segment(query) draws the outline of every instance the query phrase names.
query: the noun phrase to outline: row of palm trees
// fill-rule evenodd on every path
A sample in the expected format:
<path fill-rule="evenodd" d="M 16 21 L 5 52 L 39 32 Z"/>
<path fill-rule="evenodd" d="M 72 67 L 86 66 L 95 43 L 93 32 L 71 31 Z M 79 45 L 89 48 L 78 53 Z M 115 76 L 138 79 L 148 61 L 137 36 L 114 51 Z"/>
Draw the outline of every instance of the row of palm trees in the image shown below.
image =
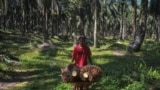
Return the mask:
<path fill-rule="evenodd" d="M 49 37 L 52 37 L 59 34 L 64 35 L 70 36 L 74 31 L 76 35 L 80 34 L 84 34 L 89 38 L 93 38 L 94 46 L 97 48 L 98 40 L 105 37 L 105 36 L 110 35 L 116 38 L 123 40 L 128 36 L 130 36 L 134 38 L 133 42 L 129 46 L 135 51 L 139 51 L 144 39 L 146 33 L 151 36 L 155 36 L 156 40 L 160 40 L 160 10 L 159 8 L 160 4 L 160 0 L 0 0 L 0 28 L 6 29 L 20 29 L 23 35 L 30 33 L 34 33 L 43 34 L 44 38 L 44 41 L 47 41 Z"/>

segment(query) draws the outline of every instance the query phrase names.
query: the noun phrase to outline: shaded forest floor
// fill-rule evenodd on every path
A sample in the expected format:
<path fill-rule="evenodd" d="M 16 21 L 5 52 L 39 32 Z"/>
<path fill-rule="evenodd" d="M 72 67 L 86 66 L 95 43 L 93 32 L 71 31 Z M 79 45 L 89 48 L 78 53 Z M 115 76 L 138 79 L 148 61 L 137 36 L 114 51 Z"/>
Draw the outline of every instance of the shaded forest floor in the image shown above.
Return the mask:
<path fill-rule="evenodd" d="M 0 55 L 1 59 L 0 60 L 0 90 L 70 90 L 71 84 L 66 83 L 62 82 L 60 75 L 60 68 L 65 67 L 71 61 L 72 41 L 64 41 L 57 37 L 49 39 L 48 43 L 43 43 L 43 37 L 39 35 L 30 34 L 23 37 L 20 33 L 11 31 L 5 32 L 1 31 L 0 36 L 1 41 L 0 44 L 0 50 L 1 48 Z M 123 41 L 119 41 L 119 40 L 107 38 L 99 41 L 100 47 L 96 48 L 92 47 L 92 43 L 89 42 L 90 47 L 91 47 L 93 63 L 97 65 L 103 69 L 103 75 L 101 80 L 90 86 L 91 90 L 130 90 L 134 88 L 134 90 L 142 90 L 142 88 L 148 89 L 157 90 L 160 88 L 160 59 L 159 61 L 160 53 L 160 49 L 159 45 L 155 41 L 146 39 L 142 47 L 142 51 L 131 54 L 127 53 L 125 49 L 130 40 Z"/>
<path fill-rule="evenodd" d="M 17 73 L 19 72 L 15 73 L 17 72 L 9 72 L 7 73 L 6 71 L 6 75 L 7 75 L 9 74 L 10 78 L 7 78 L 7 76 L 4 77 L 6 78 L 2 78 L 1 76 L 0 81 L 0 90 L 6 90 L 10 88 L 11 87 L 13 87 L 17 85 L 15 84 L 26 83 L 24 82 L 29 80 L 29 76 L 30 77 L 35 74 L 36 74 L 36 71 L 32 72 L 27 72 L 29 71 L 25 72 Z M 125 54 L 118 50 L 114 50 L 116 51 L 113 51 L 113 55 L 118 56 L 124 56 Z M 45 51 L 47 49 L 51 49 L 49 48 L 45 48 Z M 44 49 L 44 48 L 40 48 L 43 49 Z"/>
<path fill-rule="evenodd" d="M 12 90 L 12 87 L 16 86 L 16 85 L 25 83 L 26 81 L 30 81 L 33 79 L 29 77 L 32 77 L 33 75 L 40 74 L 41 70 L 32 70 L 22 71 L 24 70 L 18 71 L 14 71 L 13 68 L 14 66 L 12 67 L 13 66 L 7 68 L 9 69 L 6 71 L 1 70 L 1 72 L 5 73 L 6 74 L 2 77 L 0 77 L 0 90 L 10 90 L 10 87 Z M 42 44 L 38 44 L 38 47 L 36 48 L 34 48 L 34 50 L 39 51 L 46 51 L 50 49 L 62 49 L 62 48 L 48 43 L 44 43 Z M 5 61 L 4 62 L 9 65 L 13 65 L 17 66 L 16 65 L 20 64 L 20 61 L 19 60 L 15 60 L 11 59 L 13 60 L 9 60 L 9 62 Z M 21 68 L 20 66 L 17 68 Z"/>

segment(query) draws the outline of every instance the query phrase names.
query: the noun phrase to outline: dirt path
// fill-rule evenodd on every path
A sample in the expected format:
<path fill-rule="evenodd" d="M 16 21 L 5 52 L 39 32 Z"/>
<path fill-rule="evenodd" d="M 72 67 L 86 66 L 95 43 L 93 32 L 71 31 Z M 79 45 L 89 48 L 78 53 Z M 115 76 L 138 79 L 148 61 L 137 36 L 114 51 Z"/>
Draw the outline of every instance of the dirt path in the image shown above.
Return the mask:
<path fill-rule="evenodd" d="M 23 82 L 25 80 L 22 74 L 22 76 L 18 76 L 18 73 L 17 76 L 13 75 L 8 76 L 9 78 L 7 78 L 4 76 L 4 77 L 0 78 L 0 90 L 6 90 L 16 85 L 16 84 Z M 28 77 L 24 75 L 25 77 Z M 7 75 L 6 76 L 7 76 Z"/>
<path fill-rule="evenodd" d="M 16 85 L 18 83 L 16 82 L 0 82 L 0 90 L 4 90 L 8 89 L 8 88 Z"/>
<path fill-rule="evenodd" d="M 117 50 L 113 51 L 113 54 L 117 56 L 124 56 L 126 54 L 123 54 L 120 50 Z"/>
<path fill-rule="evenodd" d="M 42 72 L 42 70 L 31 70 L 27 71 L 1 71 L 6 73 L 5 74 L 3 77 L 0 77 L 0 90 L 5 90 L 10 89 L 10 88 L 15 86 L 16 85 L 20 83 L 28 81 L 27 82 L 34 80 L 32 79 L 34 78 L 30 76 L 36 75 Z"/>

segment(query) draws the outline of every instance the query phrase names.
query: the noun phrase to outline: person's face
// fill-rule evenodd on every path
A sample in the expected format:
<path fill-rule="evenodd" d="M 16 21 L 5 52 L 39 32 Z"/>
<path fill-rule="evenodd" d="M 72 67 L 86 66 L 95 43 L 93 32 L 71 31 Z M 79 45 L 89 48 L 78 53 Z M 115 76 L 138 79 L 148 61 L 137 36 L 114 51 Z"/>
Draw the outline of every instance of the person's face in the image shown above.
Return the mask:
<path fill-rule="evenodd" d="M 82 38 L 79 39 L 79 44 L 83 45 L 84 43 L 84 39 Z"/>

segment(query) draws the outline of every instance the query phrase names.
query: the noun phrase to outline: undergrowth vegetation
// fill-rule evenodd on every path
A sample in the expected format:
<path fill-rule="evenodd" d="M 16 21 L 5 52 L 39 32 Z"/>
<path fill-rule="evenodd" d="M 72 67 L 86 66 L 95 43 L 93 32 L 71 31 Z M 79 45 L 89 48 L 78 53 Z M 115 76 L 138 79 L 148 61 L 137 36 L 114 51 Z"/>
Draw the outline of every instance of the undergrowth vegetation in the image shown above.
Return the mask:
<path fill-rule="evenodd" d="M 71 90 L 72 85 L 69 83 L 64 83 L 61 79 L 60 72 L 60 68 L 64 67 L 71 62 L 71 52 L 73 47 L 71 41 L 64 42 L 64 41 L 57 38 L 50 38 L 49 42 L 52 47 L 40 47 L 45 43 L 42 43 L 42 37 L 34 35 L 26 36 L 25 38 L 20 36 L 14 36 L 10 34 L 9 30 L 6 34 L 8 35 L 2 37 L 3 39 L 0 43 L 1 54 L 0 65 L 0 82 L 17 83 L 13 86 L 6 89 L 9 90 Z M 133 54 L 126 53 L 126 46 L 130 40 L 123 41 L 115 40 L 107 38 L 99 42 L 100 46 L 99 48 L 95 48 L 90 45 L 92 53 L 93 64 L 94 64 L 102 68 L 103 72 L 103 75 L 100 81 L 93 83 L 90 87 L 91 90 L 156 90 L 160 89 L 160 59 L 159 61 L 160 54 L 159 49 L 160 51 L 160 45 L 152 40 L 146 39 L 142 47 L 141 52 L 137 52 Z M 115 54 L 115 52 L 118 53 L 119 54 Z"/>

